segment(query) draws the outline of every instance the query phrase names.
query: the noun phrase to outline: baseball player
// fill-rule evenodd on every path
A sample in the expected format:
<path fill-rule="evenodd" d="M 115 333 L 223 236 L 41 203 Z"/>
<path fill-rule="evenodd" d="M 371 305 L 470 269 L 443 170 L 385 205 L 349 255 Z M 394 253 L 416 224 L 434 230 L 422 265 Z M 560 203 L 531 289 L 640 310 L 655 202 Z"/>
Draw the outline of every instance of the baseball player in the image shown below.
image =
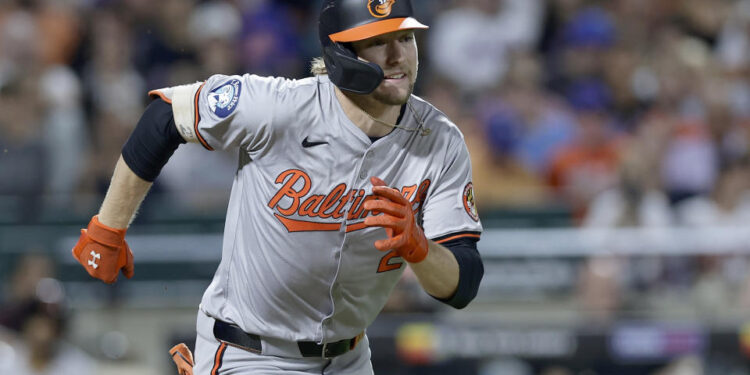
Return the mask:
<path fill-rule="evenodd" d="M 193 141 L 208 149 L 230 149 L 238 151 L 238 165 L 227 210 L 221 262 L 199 306 L 194 361 L 184 347 L 171 350 L 183 374 L 257 373 L 270 374 L 373 374 L 366 328 L 376 317 L 405 268 L 410 266 L 425 291 L 438 300 L 461 309 L 475 297 L 484 269 L 476 247 L 482 229 L 474 204 L 469 155 L 460 131 L 445 115 L 412 93 L 419 65 L 413 30 L 428 28 L 414 18 L 410 0 L 325 0 L 318 22 L 323 59 L 314 62 L 314 77 L 298 80 L 250 75 L 236 76 L 215 75 L 202 82 L 152 91 L 155 97 L 124 146 L 101 210 L 83 231 L 72 253 L 92 276 L 110 284 L 116 281 L 120 270 L 129 278 L 134 275 L 133 256 L 124 238 L 128 225 L 154 179 L 179 144 Z"/>

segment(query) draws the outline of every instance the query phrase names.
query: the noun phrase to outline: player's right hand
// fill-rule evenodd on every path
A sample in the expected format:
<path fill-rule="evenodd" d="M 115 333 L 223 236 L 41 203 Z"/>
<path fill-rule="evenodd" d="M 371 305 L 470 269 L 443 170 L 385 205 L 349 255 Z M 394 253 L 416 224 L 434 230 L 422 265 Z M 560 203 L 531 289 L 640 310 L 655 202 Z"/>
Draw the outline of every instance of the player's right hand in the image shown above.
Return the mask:
<path fill-rule="evenodd" d="M 383 180 L 377 177 L 371 177 L 371 182 L 373 186 L 372 194 L 378 198 L 364 203 L 364 208 L 373 212 L 383 213 L 367 217 L 364 222 L 367 227 L 384 227 L 389 238 L 375 241 L 374 245 L 378 250 L 385 251 L 394 250 L 405 260 L 410 263 L 419 263 L 425 259 L 429 249 L 427 240 L 421 228 L 417 225 L 411 203 L 397 190 L 387 186 Z"/>
<path fill-rule="evenodd" d="M 86 270 L 91 276 L 110 284 L 115 282 L 121 269 L 127 278 L 132 278 L 134 272 L 133 255 L 124 238 L 127 229 L 117 229 L 106 226 L 98 221 L 98 217 L 94 216 L 88 225 L 87 229 L 81 229 L 81 236 L 72 251 L 74 257 Z"/>

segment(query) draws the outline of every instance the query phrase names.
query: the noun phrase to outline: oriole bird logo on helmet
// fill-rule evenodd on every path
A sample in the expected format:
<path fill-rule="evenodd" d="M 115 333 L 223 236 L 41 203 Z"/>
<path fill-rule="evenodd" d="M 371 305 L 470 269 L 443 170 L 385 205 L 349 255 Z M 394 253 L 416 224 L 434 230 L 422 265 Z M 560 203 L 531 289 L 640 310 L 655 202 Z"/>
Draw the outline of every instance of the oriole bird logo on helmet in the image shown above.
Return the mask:
<path fill-rule="evenodd" d="M 396 0 L 368 0 L 368 8 L 372 16 L 379 18 L 387 17 L 391 12 L 392 6 Z"/>

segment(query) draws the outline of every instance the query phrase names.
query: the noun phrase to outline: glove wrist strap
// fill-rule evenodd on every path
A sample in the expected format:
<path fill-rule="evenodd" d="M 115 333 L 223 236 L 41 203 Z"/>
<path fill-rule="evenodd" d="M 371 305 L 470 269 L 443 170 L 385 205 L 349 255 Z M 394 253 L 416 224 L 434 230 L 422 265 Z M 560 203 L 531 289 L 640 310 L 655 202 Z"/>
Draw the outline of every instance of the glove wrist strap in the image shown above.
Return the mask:
<path fill-rule="evenodd" d="M 408 253 L 404 258 L 406 260 L 410 263 L 418 263 L 424 260 L 427 256 L 429 248 L 428 242 L 422 233 L 418 233 L 423 237 L 417 240 L 417 245 L 412 249 Z"/>
<path fill-rule="evenodd" d="M 101 223 L 98 219 L 98 215 L 96 215 L 91 220 L 87 228 L 88 234 L 90 238 L 104 245 L 112 247 L 119 247 L 123 242 L 127 229 L 118 229 L 109 227 Z"/>

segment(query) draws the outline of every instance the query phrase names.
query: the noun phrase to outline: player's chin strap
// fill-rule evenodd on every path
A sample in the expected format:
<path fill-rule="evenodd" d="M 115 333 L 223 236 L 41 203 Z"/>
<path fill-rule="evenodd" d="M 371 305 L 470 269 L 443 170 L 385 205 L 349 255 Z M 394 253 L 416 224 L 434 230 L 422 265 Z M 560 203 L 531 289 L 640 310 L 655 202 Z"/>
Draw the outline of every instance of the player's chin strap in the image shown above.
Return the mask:
<path fill-rule="evenodd" d="M 411 113 L 415 120 L 418 124 L 418 126 L 414 128 L 410 128 L 402 126 L 397 124 L 393 124 L 383 121 L 372 116 L 365 111 L 363 111 L 370 119 L 383 125 L 393 128 L 397 128 L 411 132 L 415 132 L 421 130 L 420 136 L 426 136 L 431 133 L 431 129 L 425 127 L 424 123 L 420 117 L 416 113 L 410 99 L 405 103 L 407 104 Z"/>

